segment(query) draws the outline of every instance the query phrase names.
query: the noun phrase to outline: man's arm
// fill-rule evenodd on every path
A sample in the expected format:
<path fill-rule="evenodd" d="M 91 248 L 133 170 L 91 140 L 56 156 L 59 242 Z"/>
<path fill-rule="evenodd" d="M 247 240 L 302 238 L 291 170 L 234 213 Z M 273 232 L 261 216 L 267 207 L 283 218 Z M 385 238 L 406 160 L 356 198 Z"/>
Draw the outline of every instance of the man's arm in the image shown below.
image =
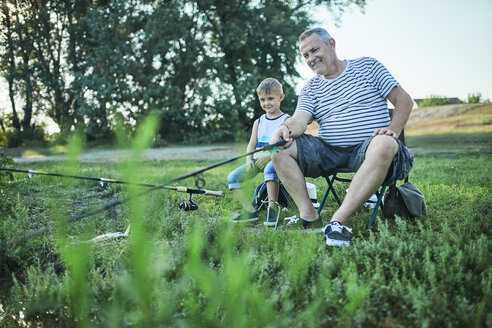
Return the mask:
<path fill-rule="evenodd" d="M 293 116 L 285 121 L 275 132 L 270 139 L 270 143 L 274 143 L 279 140 L 284 139 L 287 143 L 283 146 L 279 148 L 284 149 L 289 148 L 292 143 L 294 138 L 301 136 L 305 131 L 308 125 L 312 118 L 308 113 L 300 111 L 296 111 Z"/>
<path fill-rule="evenodd" d="M 413 106 L 413 101 L 406 91 L 400 87 L 394 87 L 390 92 L 386 98 L 395 106 L 390 124 L 387 128 L 383 128 L 377 129 L 373 132 L 373 136 L 380 135 L 388 135 L 393 136 L 396 140 L 406 124 Z"/>

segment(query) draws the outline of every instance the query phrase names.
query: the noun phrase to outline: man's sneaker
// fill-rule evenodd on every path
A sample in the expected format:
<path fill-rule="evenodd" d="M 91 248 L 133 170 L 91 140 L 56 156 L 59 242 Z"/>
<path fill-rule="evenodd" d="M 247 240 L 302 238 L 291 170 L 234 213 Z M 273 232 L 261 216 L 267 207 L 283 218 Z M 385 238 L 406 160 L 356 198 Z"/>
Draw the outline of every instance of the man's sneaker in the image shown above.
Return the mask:
<path fill-rule="evenodd" d="M 270 205 L 267 209 L 267 215 L 265 220 L 263 224 L 266 226 L 274 226 L 278 223 L 277 222 L 280 212 L 273 209 Z"/>
<path fill-rule="evenodd" d="M 243 222 L 253 222 L 258 220 L 258 213 L 257 211 L 253 212 L 245 211 L 240 214 L 232 219 L 231 220 L 231 221 L 236 223 Z"/>
<path fill-rule="evenodd" d="M 329 246 L 349 246 L 352 232 L 352 229 L 347 227 L 343 225 L 337 221 L 333 221 L 328 223 L 324 229 L 324 231 L 326 238 L 326 244 Z"/>
<path fill-rule="evenodd" d="M 287 221 L 281 228 L 283 230 L 297 230 L 309 233 L 323 232 L 323 225 L 321 217 L 314 221 L 307 221 L 303 219 L 296 216 L 284 218 L 284 222 Z"/>

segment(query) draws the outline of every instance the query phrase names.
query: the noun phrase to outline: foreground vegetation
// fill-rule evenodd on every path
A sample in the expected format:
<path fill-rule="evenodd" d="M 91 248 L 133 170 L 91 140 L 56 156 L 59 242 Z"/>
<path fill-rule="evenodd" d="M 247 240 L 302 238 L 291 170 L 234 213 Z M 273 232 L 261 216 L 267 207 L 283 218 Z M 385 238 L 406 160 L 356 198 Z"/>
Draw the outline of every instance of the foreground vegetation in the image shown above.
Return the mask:
<path fill-rule="evenodd" d="M 177 206 L 188 195 L 169 191 L 155 191 L 139 198 L 134 196 L 138 189 L 116 185 L 101 186 L 92 182 L 37 176 L 30 180 L 17 173 L 15 183 L 3 179 L 0 185 L 1 241 L 13 240 L 29 231 L 51 226 L 51 233 L 1 251 L 0 326 L 83 327 L 158 327 L 177 326 L 192 327 L 215 326 L 240 327 L 310 327 L 329 326 L 352 327 L 492 327 L 492 259 L 491 252 L 492 210 L 490 133 L 477 133 L 472 135 L 454 135 L 461 143 L 452 142 L 447 135 L 408 136 L 408 141 L 418 157 L 410 178 L 425 194 L 429 212 L 427 218 L 386 220 L 378 219 L 372 231 L 364 228 L 371 213 L 361 208 L 352 221 L 356 234 L 349 248 L 327 248 L 322 234 L 285 233 L 265 228 L 261 225 L 243 227 L 227 222 L 240 205 L 226 192 L 220 219 L 210 220 L 214 199 L 206 196 L 193 196 L 200 209 L 192 212 L 180 211 Z M 65 163 L 36 164 L 32 169 L 160 183 L 207 165 L 214 161 L 165 161 L 80 165 L 75 159 Z M 133 197 L 123 205 L 73 224 L 66 224 L 66 218 L 98 204 L 102 204 L 126 195 Z M 226 174 L 238 164 L 232 163 L 203 174 L 207 189 L 227 191 Z M 129 224 L 131 228 L 129 237 L 98 243 L 85 243 L 96 235 L 125 230 Z M 330 200 L 322 214 L 326 220 L 334 210 L 335 203 Z M 325 187 L 322 180 L 309 180 L 316 184 L 319 199 Z M 70 150 L 75 155 L 80 148 L 80 143 L 73 141 Z M 145 144 L 136 142 L 135 157 Z M 343 195 L 346 185 L 338 184 L 338 191 Z M 192 188 L 193 181 L 184 180 L 182 184 Z M 246 186 L 251 189 L 261 178 Z"/>

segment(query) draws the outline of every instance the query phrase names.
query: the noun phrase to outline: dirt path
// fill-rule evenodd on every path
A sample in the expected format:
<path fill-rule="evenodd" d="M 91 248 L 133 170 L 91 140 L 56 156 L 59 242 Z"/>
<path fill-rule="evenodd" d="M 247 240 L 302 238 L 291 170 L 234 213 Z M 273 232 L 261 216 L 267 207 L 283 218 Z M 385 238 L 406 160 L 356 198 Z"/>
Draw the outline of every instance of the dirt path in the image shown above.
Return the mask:
<path fill-rule="evenodd" d="M 196 160 L 222 160 L 239 154 L 242 150 L 233 145 L 213 145 L 209 146 L 192 146 L 174 147 L 154 148 L 146 150 L 143 155 L 144 160 L 177 160 L 181 159 Z M 93 163 L 116 162 L 131 158 L 132 154 L 132 150 L 94 150 L 85 152 L 78 157 L 80 161 L 86 163 L 95 162 Z M 47 161 L 62 161 L 67 159 L 67 155 L 48 155 L 32 154 L 28 155 L 14 157 L 15 163 L 31 163 Z"/>

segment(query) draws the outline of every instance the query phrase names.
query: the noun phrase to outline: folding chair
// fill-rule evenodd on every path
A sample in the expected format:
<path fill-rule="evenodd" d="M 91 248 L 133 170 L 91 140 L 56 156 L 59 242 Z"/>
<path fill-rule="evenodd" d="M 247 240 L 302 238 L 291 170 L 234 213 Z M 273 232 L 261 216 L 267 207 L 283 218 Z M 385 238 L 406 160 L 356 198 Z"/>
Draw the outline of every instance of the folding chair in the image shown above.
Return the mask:
<path fill-rule="evenodd" d="M 318 209 L 318 214 L 320 214 L 323 207 L 329 194 L 331 193 L 337 202 L 340 207 L 341 201 L 338 195 L 335 190 L 334 185 L 334 181 L 337 181 L 349 183 L 353 180 L 347 178 L 339 177 L 338 174 L 343 173 L 353 173 L 348 169 L 343 168 L 326 172 L 323 176 L 327 182 L 328 186 L 323 196 L 322 200 Z M 383 204 L 383 198 L 387 187 L 389 187 L 389 193 L 393 193 L 393 197 L 396 190 L 396 182 L 389 186 L 388 186 L 383 184 L 376 192 L 377 200 L 370 220 L 367 226 L 368 230 L 372 226 L 374 222 L 378 212 L 379 208 L 383 209 L 384 205 L 389 206 L 386 211 L 387 217 L 393 217 L 394 213 L 393 208 L 393 204 Z M 398 139 L 405 145 L 404 131 L 402 131 Z M 408 177 L 404 180 L 408 182 Z"/>

